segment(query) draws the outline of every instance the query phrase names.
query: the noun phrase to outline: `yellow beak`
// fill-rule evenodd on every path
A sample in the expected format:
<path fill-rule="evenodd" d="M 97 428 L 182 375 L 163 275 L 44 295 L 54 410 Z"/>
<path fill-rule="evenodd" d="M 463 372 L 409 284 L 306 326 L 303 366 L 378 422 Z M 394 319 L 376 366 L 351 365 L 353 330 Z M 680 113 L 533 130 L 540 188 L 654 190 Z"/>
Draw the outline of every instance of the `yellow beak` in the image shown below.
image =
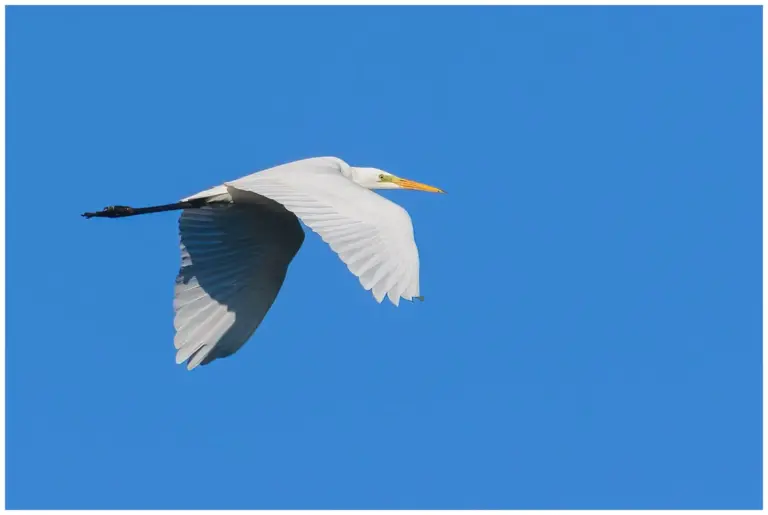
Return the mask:
<path fill-rule="evenodd" d="M 393 182 L 401 187 L 401 188 L 406 189 L 422 191 L 436 193 L 446 193 L 442 189 L 414 181 L 406 179 L 398 178 L 393 178 L 392 181 Z"/>

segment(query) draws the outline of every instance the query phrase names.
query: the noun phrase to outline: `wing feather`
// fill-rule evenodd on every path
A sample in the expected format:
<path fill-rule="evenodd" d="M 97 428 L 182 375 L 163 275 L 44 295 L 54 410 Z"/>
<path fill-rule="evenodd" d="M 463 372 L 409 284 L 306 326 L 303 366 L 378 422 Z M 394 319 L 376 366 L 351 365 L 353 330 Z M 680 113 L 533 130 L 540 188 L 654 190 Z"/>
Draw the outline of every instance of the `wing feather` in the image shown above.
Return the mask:
<path fill-rule="evenodd" d="M 179 222 L 181 255 L 181 267 L 176 280 L 174 302 L 176 332 L 174 340 L 177 363 L 187 362 L 187 368 L 191 369 L 236 352 L 254 332 L 272 305 L 282 285 L 288 266 L 303 242 L 304 234 L 296 217 L 271 200 L 250 198 L 254 202 L 215 204 L 183 211 Z"/>
<path fill-rule="evenodd" d="M 352 181 L 345 175 L 350 167 L 337 158 L 313 158 L 271 168 L 225 184 L 235 203 L 243 195 L 254 193 L 275 201 L 294 214 L 308 227 L 322 238 L 359 279 L 364 289 L 371 290 L 378 303 L 387 297 L 397 306 L 401 297 L 410 300 L 418 294 L 419 258 L 410 217 L 403 208 Z"/>

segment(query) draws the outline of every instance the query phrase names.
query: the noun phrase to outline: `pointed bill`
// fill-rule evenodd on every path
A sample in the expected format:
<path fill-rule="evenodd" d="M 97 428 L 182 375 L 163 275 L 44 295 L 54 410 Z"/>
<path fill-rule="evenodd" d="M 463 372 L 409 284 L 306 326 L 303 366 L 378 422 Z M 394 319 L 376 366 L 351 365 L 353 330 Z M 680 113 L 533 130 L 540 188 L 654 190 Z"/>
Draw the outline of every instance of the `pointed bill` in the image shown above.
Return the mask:
<path fill-rule="evenodd" d="M 442 189 L 414 181 L 406 179 L 400 178 L 395 178 L 391 181 L 393 182 L 401 187 L 401 188 L 406 189 L 422 191 L 436 193 L 446 193 Z"/>

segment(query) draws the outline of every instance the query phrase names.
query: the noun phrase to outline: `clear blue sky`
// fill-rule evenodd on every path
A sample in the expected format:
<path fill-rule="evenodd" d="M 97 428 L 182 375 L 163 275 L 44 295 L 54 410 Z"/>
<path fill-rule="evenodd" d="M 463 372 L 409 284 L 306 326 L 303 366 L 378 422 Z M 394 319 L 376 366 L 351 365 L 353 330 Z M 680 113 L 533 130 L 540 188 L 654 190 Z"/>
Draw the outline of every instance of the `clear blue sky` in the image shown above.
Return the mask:
<path fill-rule="evenodd" d="M 734 8 L 11 8 L 7 10 L 7 499 L 8 508 L 760 508 L 761 504 L 761 9 Z M 320 239 L 310 233 L 274 306 L 254 336 L 236 355 L 190 373 L 174 363 L 172 289 L 179 262 L 176 212 L 121 220 L 83 220 L 79 213 L 113 204 L 146 205 L 168 202 L 277 163 L 328 154 L 442 187 L 449 195 L 387 192 L 411 212 L 421 253 L 423 303 L 379 306 Z"/>

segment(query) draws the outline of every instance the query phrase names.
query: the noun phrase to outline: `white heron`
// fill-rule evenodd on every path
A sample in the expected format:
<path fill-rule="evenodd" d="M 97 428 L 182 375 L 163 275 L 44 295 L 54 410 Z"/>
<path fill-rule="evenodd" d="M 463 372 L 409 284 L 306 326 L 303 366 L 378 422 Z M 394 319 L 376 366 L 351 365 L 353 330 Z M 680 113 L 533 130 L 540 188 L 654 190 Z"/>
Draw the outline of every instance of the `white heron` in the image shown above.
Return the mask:
<path fill-rule="evenodd" d="M 380 304 L 386 296 L 397 307 L 401 298 L 411 301 L 419 296 L 419 258 L 410 217 L 405 209 L 370 190 L 377 189 L 404 189 L 443 193 L 441 189 L 398 177 L 377 168 L 354 167 L 335 157 L 322 157 L 301 160 L 267 169 L 201 192 L 173 204 L 140 208 L 110 206 L 99 212 L 82 214 L 87 218 L 98 217 L 116 218 L 163 211 L 183 210 L 179 221 L 181 264 L 176 280 L 174 300 L 176 363 L 187 362 L 188 370 L 234 354 L 254 333 L 273 303 L 283 283 L 288 266 L 305 239 L 299 219 L 326 242 Z"/>

